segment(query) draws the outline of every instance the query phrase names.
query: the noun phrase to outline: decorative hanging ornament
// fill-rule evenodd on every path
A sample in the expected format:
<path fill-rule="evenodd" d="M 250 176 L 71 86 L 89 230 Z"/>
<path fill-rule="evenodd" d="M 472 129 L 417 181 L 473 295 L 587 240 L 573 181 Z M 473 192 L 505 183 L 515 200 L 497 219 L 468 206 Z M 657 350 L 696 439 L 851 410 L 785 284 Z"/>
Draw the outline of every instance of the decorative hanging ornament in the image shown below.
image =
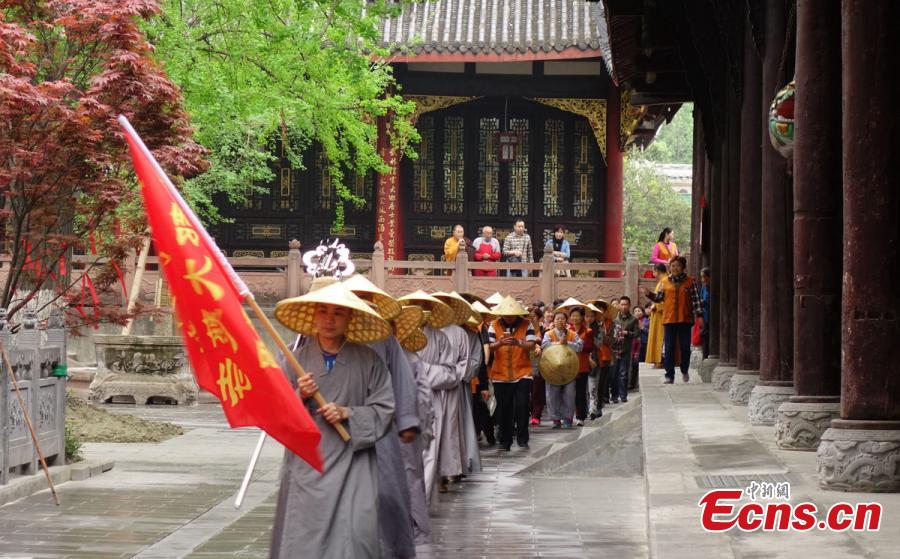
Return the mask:
<path fill-rule="evenodd" d="M 788 160 L 792 157 L 794 143 L 795 81 L 793 80 L 778 92 L 770 106 L 768 120 L 768 126 L 770 141 L 777 152 Z"/>
<path fill-rule="evenodd" d="M 339 239 L 335 238 L 330 244 L 327 239 L 321 242 L 317 248 L 304 254 L 302 260 L 306 267 L 306 271 L 315 278 L 324 277 L 333 277 L 337 279 L 352 275 L 355 270 L 355 266 L 350 259 L 350 251 L 344 245 L 339 243 Z"/>

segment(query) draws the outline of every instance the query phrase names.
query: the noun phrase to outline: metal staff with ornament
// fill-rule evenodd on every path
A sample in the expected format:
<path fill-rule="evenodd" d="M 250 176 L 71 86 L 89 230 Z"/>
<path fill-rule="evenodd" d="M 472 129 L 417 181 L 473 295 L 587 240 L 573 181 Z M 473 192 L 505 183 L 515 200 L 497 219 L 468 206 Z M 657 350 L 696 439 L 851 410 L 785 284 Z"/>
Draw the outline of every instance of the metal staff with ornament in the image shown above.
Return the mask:
<path fill-rule="evenodd" d="M 316 279 L 330 277 L 337 281 L 354 273 L 355 266 L 350 259 L 350 252 L 336 237 L 333 241 L 323 240 L 316 249 L 304 253 L 302 260 L 306 267 L 306 272 Z M 236 496 L 234 507 L 240 508 L 245 497 L 251 479 L 265 442 L 267 435 L 263 430 L 260 435 L 255 448 L 252 454 L 240 488 Z M 286 345 L 280 349 L 295 370 L 304 371 L 293 355 L 302 338 L 301 334 L 296 340 L 293 348 L 288 349 Z M 341 424 L 334 424 L 345 441 L 349 441 L 349 435 Z M 321 406 L 326 402 L 317 392 L 315 396 L 317 404 Z M 279 336 L 277 340 L 283 344 Z M 302 376 L 298 372 L 298 380 Z"/>

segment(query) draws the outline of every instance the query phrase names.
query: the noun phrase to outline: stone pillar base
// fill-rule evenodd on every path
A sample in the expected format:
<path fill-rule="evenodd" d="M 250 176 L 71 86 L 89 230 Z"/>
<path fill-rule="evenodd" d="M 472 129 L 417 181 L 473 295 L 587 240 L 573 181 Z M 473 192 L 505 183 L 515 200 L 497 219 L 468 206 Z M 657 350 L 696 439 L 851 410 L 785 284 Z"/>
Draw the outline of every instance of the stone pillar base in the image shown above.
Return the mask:
<path fill-rule="evenodd" d="M 738 372 L 737 367 L 732 364 L 724 363 L 719 363 L 711 375 L 711 381 L 716 391 L 728 392 L 730 388 L 731 377 Z"/>
<path fill-rule="evenodd" d="M 692 373 L 697 372 L 703 379 L 703 371 L 702 367 L 703 357 L 703 348 L 699 346 L 691 346 L 691 355 L 689 369 Z M 704 380 L 703 382 L 709 382 Z"/>
<path fill-rule="evenodd" d="M 819 446 L 822 434 L 830 427 L 832 419 L 838 419 L 840 415 L 840 401 L 820 402 L 799 402 L 792 399 L 780 405 L 777 411 L 775 425 L 775 432 L 776 442 L 779 448 L 787 450 L 816 451 Z"/>
<path fill-rule="evenodd" d="M 719 357 L 711 354 L 710 356 L 702 360 L 699 369 L 699 373 L 703 383 L 712 382 L 715 371 L 719 363 Z"/>
<path fill-rule="evenodd" d="M 900 492 L 900 421 L 859 421 L 835 420 L 822 436 L 817 452 L 817 465 L 820 487 L 829 490 L 865 492 Z"/>
<path fill-rule="evenodd" d="M 730 399 L 733 405 L 747 405 L 752 390 L 759 378 L 759 373 L 751 371 L 740 371 L 735 373 L 730 377 L 729 389 Z"/>
<path fill-rule="evenodd" d="M 748 414 L 751 425 L 774 425 L 778 408 L 782 403 L 787 402 L 794 393 L 793 386 L 775 385 L 761 384 L 757 383 L 752 390 L 748 402 Z"/>

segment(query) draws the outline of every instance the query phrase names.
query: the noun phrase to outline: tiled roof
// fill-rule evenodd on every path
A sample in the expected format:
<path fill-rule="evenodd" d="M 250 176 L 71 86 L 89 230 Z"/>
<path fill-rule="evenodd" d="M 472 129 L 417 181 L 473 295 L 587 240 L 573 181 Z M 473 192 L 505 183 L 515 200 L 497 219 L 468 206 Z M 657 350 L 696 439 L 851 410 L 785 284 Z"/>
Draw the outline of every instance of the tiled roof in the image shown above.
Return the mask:
<path fill-rule="evenodd" d="M 515 55 L 538 59 L 544 56 L 550 57 L 569 51 L 597 52 L 601 46 L 601 29 L 606 25 L 602 3 L 583 0 L 426 0 L 404 6 L 400 15 L 381 21 L 382 45 L 398 53 L 426 55 L 431 54 L 469 55 L 473 60 L 490 56 Z"/>

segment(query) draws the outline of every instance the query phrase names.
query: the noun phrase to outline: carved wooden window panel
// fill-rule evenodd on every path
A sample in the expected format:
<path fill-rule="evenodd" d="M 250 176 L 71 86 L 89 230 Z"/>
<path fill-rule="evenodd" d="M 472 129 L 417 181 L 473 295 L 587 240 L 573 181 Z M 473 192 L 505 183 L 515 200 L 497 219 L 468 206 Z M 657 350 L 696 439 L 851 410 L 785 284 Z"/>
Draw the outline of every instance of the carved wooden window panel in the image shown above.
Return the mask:
<path fill-rule="evenodd" d="M 575 160 L 573 193 L 574 199 L 573 209 L 575 218 L 589 217 L 594 201 L 594 175 L 597 164 L 597 151 L 593 132 L 585 119 L 581 118 L 575 121 L 574 132 L 574 138 Z"/>
<path fill-rule="evenodd" d="M 314 207 L 318 210 L 330 210 L 334 208 L 334 192 L 329 167 L 329 162 L 323 149 L 318 147 L 313 170 L 313 181 Z"/>
<path fill-rule="evenodd" d="M 479 145 L 478 214 L 496 216 L 499 212 L 499 194 L 500 168 L 495 141 L 500 124 L 499 118 L 479 118 Z"/>
<path fill-rule="evenodd" d="M 508 205 L 510 216 L 528 216 L 529 210 L 529 120 L 522 118 L 512 118 L 510 122 L 510 130 L 518 133 L 520 137 L 519 149 L 515 160 L 510 164 L 509 201 Z"/>
<path fill-rule="evenodd" d="M 434 182 L 435 164 L 434 147 L 435 133 L 433 116 L 423 116 L 418 119 L 417 128 L 422 141 L 417 145 L 418 158 L 413 162 L 412 169 L 413 213 L 433 214 L 434 206 Z"/>
<path fill-rule="evenodd" d="M 563 197 L 565 181 L 565 121 L 557 119 L 547 119 L 544 124 L 543 201 L 545 217 L 561 217 L 564 213 L 564 202 Z"/>
<path fill-rule="evenodd" d="M 460 116 L 448 116 L 444 118 L 443 143 L 443 213 L 459 215 L 464 213 L 465 168 L 464 133 L 464 119 Z"/>

